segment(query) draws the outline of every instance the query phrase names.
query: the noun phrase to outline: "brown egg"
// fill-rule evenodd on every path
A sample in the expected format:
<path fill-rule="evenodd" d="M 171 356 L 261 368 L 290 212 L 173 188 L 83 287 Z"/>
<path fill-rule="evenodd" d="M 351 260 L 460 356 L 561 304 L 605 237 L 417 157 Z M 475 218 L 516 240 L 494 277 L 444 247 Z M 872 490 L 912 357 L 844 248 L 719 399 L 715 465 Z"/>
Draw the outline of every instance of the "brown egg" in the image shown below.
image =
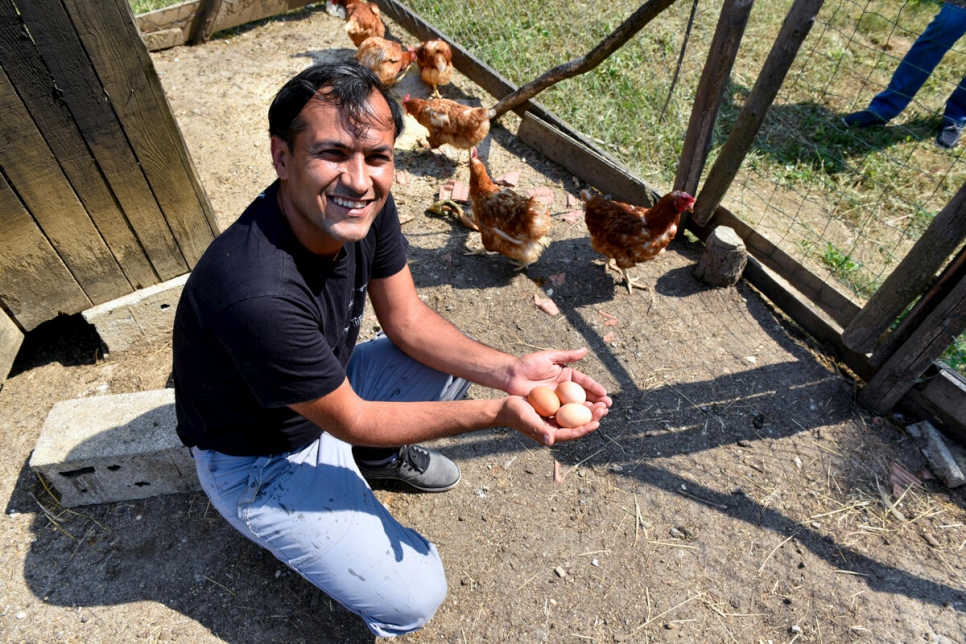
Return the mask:
<path fill-rule="evenodd" d="M 556 390 L 556 394 L 562 404 L 573 403 L 583 403 L 586 399 L 586 391 L 579 385 L 571 381 L 566 381 L 558 384 Z"/>
<path fill-rule="evenodd" d="M 558 425 L 567 428 L 579 427 L 588 423 L 592 420 L 592 413 L 590 409 L 581 403 L 568 403 L 561 406 L 556 412 L 555 419 Z"/>
<path fill-rule="evenodd" d="M 538 386 L 533 388 L 527 398 L 528 401 L 534 408 L 539 415 L 545 417 L 550 417 L 554 415 L 562 404 L 552 388 L 545 386 Z"/>

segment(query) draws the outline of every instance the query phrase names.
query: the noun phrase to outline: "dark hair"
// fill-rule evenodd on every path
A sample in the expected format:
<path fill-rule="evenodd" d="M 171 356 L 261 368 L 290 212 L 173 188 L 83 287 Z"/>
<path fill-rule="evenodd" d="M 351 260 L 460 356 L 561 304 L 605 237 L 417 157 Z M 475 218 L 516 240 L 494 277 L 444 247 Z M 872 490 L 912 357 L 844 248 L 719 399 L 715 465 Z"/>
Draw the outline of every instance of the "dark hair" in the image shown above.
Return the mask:
<path fill-rule="evenodd" d="M 304 70 L 288 81 L 275 96 L 269 109 L 269 134 L 283 139 L 291 151 L 296 137 L 307 126 L 299 115 L 309 101 L 315 99 L 338 108 L 342 116 L 344 127 L 355 136 L 361 136 L 372 124 L 373 113 L 370 103 L 372 92 L 379 92 L 389 105 L 395 138 L 402 134 L 404 119 L 400 105 L 390 94 L 388 89 L 372 71 L 354 62 L 318 63 Z"/>

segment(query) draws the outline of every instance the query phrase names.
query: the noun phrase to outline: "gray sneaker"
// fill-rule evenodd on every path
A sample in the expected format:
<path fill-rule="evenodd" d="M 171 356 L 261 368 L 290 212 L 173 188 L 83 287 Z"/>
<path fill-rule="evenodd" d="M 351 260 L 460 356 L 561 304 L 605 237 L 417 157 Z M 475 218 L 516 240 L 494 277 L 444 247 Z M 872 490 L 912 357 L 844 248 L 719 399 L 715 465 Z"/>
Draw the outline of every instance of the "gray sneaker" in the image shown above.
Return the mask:
<path fill-rule="evenodd" d="M 361 473 L 367 479 L 386 479 L 402 481 L 422 491 L 429 492 L 441 492 L 449 490 L 457 485 L 461 477 L 461 471 L 455 463 L 440 453 L 417 445 L 408 445 L 400 448 L 396 459 L 388 463 L 377 465 L 368 465 L 362 462 L 357 463 Z"/>
<path fill-rule="evenodd" d="M 963 128 L 955 123 L 950 121 L 944 121 L 936 137 L 936 142 L 939 147 L 946 148 L 953 148 L 958 144 L 961 134 Z"/>

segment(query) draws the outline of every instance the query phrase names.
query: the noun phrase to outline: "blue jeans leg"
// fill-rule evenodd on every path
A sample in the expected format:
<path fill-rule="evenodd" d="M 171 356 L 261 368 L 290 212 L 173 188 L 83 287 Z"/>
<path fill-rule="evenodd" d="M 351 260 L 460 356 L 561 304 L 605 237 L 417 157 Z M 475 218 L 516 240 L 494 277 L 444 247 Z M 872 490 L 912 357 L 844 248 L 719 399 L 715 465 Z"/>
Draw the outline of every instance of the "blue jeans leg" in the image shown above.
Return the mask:
<path fill-rule="evenodd" d="M 940 11 L 918 38 L 906 54 L 893 75 L 887 88 L 871 101 L 868 109 L 887 121 L 891 120 L 905 109 L 946 53 L 966 32 L 966 10 L 944 3 Z M 960 104 L 966 106 L 966 100 Z"/>
<path fill-rule="evenodd" d="M 357 468 L 350 445 L 324 432 L 319 439 L 301 450 L 263 457 L 239 457 L 192 448 L 198 477 L 213 506 L 232 526 L 361 618 L 376 636 L 391 637 L 419 630 L 429 622 L 448 592 L 445 573 L 436 547 L 417 532 L 398 523 L 374 495 Z M 462 397 L 471 383 L 428 368 L 405 355 L 383 336 L 356 346 L 347 371 L 351 383 L 361 397 L 370 400 L 454 400 Z"/>
<path fill-rule="evenodd" d="M 966 126 L 966 77 L 964 77 L 947 101 L 944 113 L 944 119 L 951 122 L 960 127 Z"/>
<path fill-rule="evenodd" d="M 447 586 L 442 563 L 435 546 L 415 531 L 398 523 L 375 497 L 356 467 L 349 445 L 325 433 L 319 440 L 297 452 L 261 457 L 239 457 L 197 449 L 192 450 L 201 484 L 214 506 L 232 526 L 365 621 L 372 633 L 382 637 L 391 637 L 419 630 L 430 620 L 446 596 Z"/>

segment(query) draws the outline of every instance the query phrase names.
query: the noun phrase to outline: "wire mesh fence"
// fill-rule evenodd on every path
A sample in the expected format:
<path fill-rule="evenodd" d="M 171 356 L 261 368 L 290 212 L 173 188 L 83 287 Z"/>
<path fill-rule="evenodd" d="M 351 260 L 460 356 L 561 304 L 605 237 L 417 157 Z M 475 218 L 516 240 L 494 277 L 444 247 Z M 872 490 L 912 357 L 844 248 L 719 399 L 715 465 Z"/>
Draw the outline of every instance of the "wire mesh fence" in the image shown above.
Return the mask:
<path fill-rule="evenodd" d="M 864 107 L 887 86 L 901 59 L 941 8 L 935 0 L 826 0 L 723 204 L 805 266 L 861 305 L 879 286 L 966 179 L 962 147 L 943 149 L 935 143 L 945 103 L 966 72 L 966 42 L 951 48 L 904 111 L 883 128 L 849 128 L 841 117 Z M 663 193 L 672 186 L 695 93 L 724 0 L 679 0 L 591 73 L 559 83 L 535 99 L 581 131 Z M 602 3 L 513 0 L 407 0 L 411 8 L 515 84 L 522 85 L 551 68 L 588 52 L 641 4 L 635 0 Z M 754 5 L 716 126 L 716 136 L 706 170 L 711 167 L 776 38 L 792 0 L 771 0 Z M 956 354 L 949 361 L 965 361 Z"/>

